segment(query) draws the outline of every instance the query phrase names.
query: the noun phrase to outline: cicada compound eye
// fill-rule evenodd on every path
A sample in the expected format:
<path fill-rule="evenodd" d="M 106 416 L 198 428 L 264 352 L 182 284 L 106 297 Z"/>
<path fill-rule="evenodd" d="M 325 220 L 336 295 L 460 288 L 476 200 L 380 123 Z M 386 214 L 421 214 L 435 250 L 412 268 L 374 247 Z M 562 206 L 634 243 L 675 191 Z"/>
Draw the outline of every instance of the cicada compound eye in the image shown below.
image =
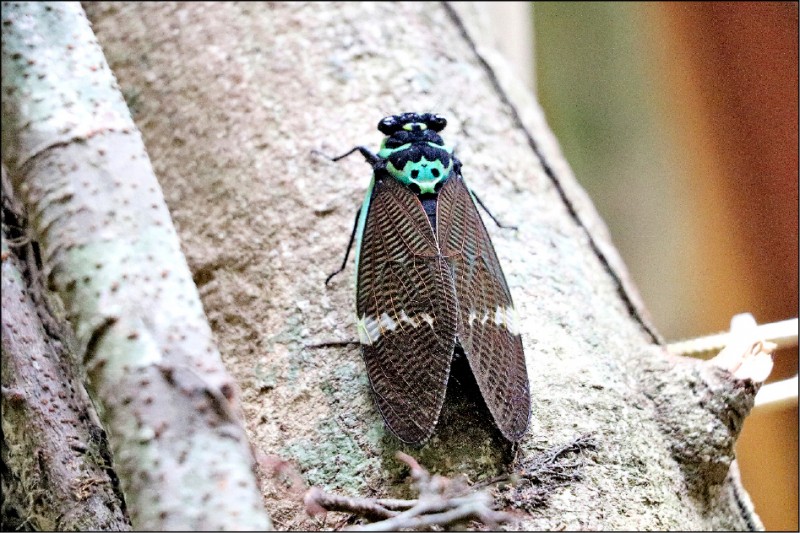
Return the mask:
<path fill-rule="evenodd" d="M 399 129 L 399 124 L 396 116 L 389 116 L 382 119 L 378 124 L 377 129 L 381 132 L 388 136 L 390 136 L 394 133 Z"/>
<path fill-rule="evenodd" d="M 428 127 L 434 131 L 438 132 L 444 129 L 447 124 L 447 120 L 442 116 L 437 114 L 433 114 L 427 122 Z"/>

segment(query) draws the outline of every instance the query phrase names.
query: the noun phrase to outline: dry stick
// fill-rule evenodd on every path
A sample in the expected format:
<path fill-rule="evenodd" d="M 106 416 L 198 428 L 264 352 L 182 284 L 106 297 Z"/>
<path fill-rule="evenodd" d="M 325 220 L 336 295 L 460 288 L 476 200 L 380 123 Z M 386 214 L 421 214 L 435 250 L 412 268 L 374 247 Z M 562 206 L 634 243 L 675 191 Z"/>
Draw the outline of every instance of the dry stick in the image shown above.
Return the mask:
<path fill-rule="evenodd" d="M 514 482 L 520 480 L 530 481 L 544 476 L 548 476 L 564 481 L 574 479 L 574 474 L 567 473 L 580 465 L 576 460 L 563 465 L 556 462 L 568 452 L 578 452 L 588 448 L 597 447 L 594 440 L 589 434 L 584 434 L 563 445 L 554 447 L 543 452 L 530 460 L 520 462 L 521 472 L 496 476 L 490 479 L 474 484 L 472 489 L 478 489 L 504 482 Z"/>
<path fill-rule="evenodd" d="M 394 510 L 398 511 L 408 509 L 412 507 L 417 504 L 418 500 L 414 499 L 413 500 L 393 499 L 377 499 L 376 502 L 383 507 L 387 509 Z"/>
<path fill-rule="evenodd" d="M 416 500 L 385 499 L 380 500 L 339 496 L 329 494 L 315 487 L 308 491 L 305 498 L 306 509 L 309 514 L 317 514 L 323 510 L 347 512 L 370 518 L 384 518 L 384 520 L 347 529 L 352 530 L 390 531 L 400 529 L 416 529 L 451 525 L 469 519 L 476 519 L 491 527 L 510 520 L 512 515 L 491 509 L 492 498 L 486 493 L 481 491 L 468 493 L 469 488 L 442 476 L 432 476 L 412 457 L 399 451 L 396 458 L 410 466 L 412 479 L 420 495 Z M 393 509 L 406 509 L 399 514 Z"/>
<path fill-rule="evenodd" d="M 494 484 L 515 479 L 531 482 L 536 480 L 543 486 L 531 496 L 539 503 L 544 502 L 553 489 L 578 478 L 579 474 L 574 471 L 581 463 L 576 460 L 565 462 L 561 461 L 567 453 L 577 452 L 597 446 L 591 435 L 583 434 L 564 445 L 556 446 L 526 461 L 521 461 L 518 466 L 519 473 L 502 475 L 470 487 L 442 476 L 432 475 L 412 457 L 402 452 L 397 452 L 396 457 L 410 467 L 413 482 L 419 493 L 419 498 L 415 500 L 355 498 L 328 494 L 316 487 L 309 490 L 305 498 L 307 512 L 313 516 L 326 510 L 350 513 L 368 518 L 384 518 L 380 521 L 348 528 L 355 531 L 388 531 L 400 529 L 417 529 L 451 525 L 469 519 L 477 519 L 493 529 L 498 524 L 511 520 L 513 515 L 491 509 L 493 499 L 481 489 Z M 398 514 L 396 509 L 406 509 Z"/>
<path fill-rule="evenodd" d="M 367 498 L 353 498 L 326 493 L 317 487 L 312 487 L 305 495 L 304 502 L 307 508 L 318 512 L 317 507 L 330 511 L 348 512 L 371 518 L 384 519 L 396 516 L 398 513 L 388 509 L 377 501 Z"/>
<path fill-rule="evenodd" d="M 469 504 L 463 504 L 453 509 L 440 513 L 421 516 L 406 517 L 399 515 L 390 519 L 361 526 L 356 526 L 347 529 L 353 531 L 393 531 L 401 529 L 409 529 L 428 528 L 432 526 L 445 526 L 466 520 L 471 518 L 480 520 L 492 529 L 498 524 L 509 521 L 512 515 L 488 509 L 487 502 L 476 501 Z"/>

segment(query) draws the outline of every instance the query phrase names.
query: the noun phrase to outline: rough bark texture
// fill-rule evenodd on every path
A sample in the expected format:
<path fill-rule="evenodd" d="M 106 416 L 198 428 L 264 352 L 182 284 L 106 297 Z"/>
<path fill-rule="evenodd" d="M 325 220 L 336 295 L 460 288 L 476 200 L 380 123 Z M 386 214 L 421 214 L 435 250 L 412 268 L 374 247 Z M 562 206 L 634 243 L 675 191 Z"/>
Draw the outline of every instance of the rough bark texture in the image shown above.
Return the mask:
<path fill-rule="evenodd" d="M 727 374 L 714 394 L 722 402 L 709 411 L 700 392 L 687 385 L 705 371 L 690 361 L 679 372 L 661 347 L 600 219 L 569 171 L 535 101 L 479 41 L 478 17 L 471 6 L 422 3 L 263 4 L 195 3 L 92 3 L 85 6 L 141 129 L 227 365 L 242 387 L 247 426 L 254 446 L 273 457 L 263 464 L 295 464 L 307 484 L 350 495 L 403 496 L 405 474 L 393 457 L 398 448 L 407 450 L 434 473 L 467 475 L 473 482 L 491 477 L 507 468 L 502 442 L 470 399 L 448 399 L 435 437 L 420 449 L 404 449 L 387 432 L 372 400 L 358 348 L 310 349 L 308 343 L 355 339 L 352 266 L 327 289 L 323 282 L 341 261 L 354 212 L 369 181 L 369 166 L 355 157 L 334 164 L 311 154 L 314 149 L 337 155 L 357 144 L 376 146 L 381 138 L 374 126 L 383 115 L 407 111 L 435 111 L 449 118 L 445 139 L 456 144 L 466 180 L 501 220 L 519 227 L 517 232 L 489 227 L 520 315 L 533 396 L 532 423 L 519 452 L 528 457 L 587 433 L 597 441 L 573 484 L 554 491 L 546 504 L 527 506 L 521 490 L 516 505 L 527 510 L 514 527 L 534 529 L 738 529 L 756 526 L 734 474 L 719 475 L 725 468 L 686 468 L 685 464 L 730 464 L 739 424 L 723 425 L 723 445 L 711 445 L 713 458 L 685 449 L 704 446 L 703 427 L 731 410 L 729 391 L 743 387 Z M 301 501 L 280 476 L 265 476 L 265 496 L 276 524 L 283 528 L 321 527 L 303 515 Z M 671 407 L 697 415 L 666 421 Z"/>
<path fill-rule="evenodd" d="M 2 297 L 2 513 L 0 521 L 3 530 L 130 530 L 116 477 L 112 469 L 107 440 L 94 408 L 84 388 L 72 351 L 74 345 L 67 329 L 55 318 L 46 302 L 36 267 L 34 248 L 25 234 L 25 222 L 7 189 L 3 170 Z"/>
<path fill-rule="evenodd" d="M 46 280 L 63 301 L 77 341 L 79 356 L 88 376 L 89 391 L 98 403 L 114 454 L 114 463 L 135 529 L 263 529 L 270 526 L 255 482 L 254 462 L 240 418 L 237 389 L 222 364 L 158 184 L 136 128 L 79 3 L 3 3 L 3 159 L 29 213 L 32 227 L 41 246 Z"/>

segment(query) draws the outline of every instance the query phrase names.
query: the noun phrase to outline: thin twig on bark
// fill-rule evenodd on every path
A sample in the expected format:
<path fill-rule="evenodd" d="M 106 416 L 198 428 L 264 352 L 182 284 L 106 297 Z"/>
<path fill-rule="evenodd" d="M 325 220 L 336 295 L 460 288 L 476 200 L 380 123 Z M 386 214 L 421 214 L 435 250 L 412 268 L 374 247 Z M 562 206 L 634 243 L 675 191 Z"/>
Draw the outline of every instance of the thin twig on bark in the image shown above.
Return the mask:
<path fill-rule="evenodd" d="M 564 444 L 554 446 L 541 453 L 520 460 L 515 466 L 512 473 L 489 480 L 490 485 L 507 481 L 511 487 L 502 493 L 501 499 L 511 505 L 529 510 L 544 505 L 556 490 L 570 483 L 579 481 L 582 477 L 583 459 L 578 456 L 583 451 L 596 448 L 598 444 L 591 435 L 583 434 Z"/>
<path fill-rule="evenodd" d="M 326 511 L 348 512 L 371 520 L 378 519 L 379 521 L 359 526 L 353 526 L 347 530 L 389 531 L 403 529 L 428 529 L 434 526 L 449 526 L 469 520 L 476 520 L 492 528 L 501 523 L 508 522 L 512 518 L 511 514 L 493 510 L 491 506 L 493 499 L 486 491 L 473 489 L 460 479 L 453 479 L 437 475 L 432 475 L 413 458 L 402 452 L 397 452 L 397 459 L 409 465 L 414 488 L 419 492 L 419 497 L 414 500 L 354 498 L 329 494 L 315 487 L 307 492 L 304 500 L 307 512 L 313 516 Z"/>

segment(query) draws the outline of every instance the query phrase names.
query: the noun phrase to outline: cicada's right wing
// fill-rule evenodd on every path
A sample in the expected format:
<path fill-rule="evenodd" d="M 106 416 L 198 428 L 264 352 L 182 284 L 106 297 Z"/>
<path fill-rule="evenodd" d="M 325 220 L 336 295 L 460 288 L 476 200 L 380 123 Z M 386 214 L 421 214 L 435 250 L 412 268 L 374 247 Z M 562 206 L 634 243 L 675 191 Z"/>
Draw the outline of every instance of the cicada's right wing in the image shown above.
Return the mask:
<path fill-rule="evenodd" d="M 500 430 L 509 441 L 519 441 L 528 428 L 531 408 L 528 376 L 518 320 L 504 275 L 487 231 L 481 219 L 474 201 L 461 175 L 454 173 L 440 191 L 437 207 L 437 229 L 441 250 L 451 265 L 459 308 L 458 337 L 487 406 Z"/>

